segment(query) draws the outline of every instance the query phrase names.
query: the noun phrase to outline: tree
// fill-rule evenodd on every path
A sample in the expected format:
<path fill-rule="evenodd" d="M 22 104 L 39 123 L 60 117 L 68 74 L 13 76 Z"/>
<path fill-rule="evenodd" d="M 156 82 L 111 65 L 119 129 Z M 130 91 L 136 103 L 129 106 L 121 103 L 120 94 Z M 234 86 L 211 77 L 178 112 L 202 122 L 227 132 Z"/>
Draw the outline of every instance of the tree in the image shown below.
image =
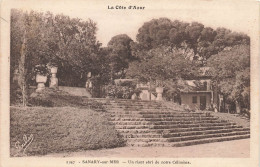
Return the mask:
<path fill-rule="evenodd" d="M 179 94 L 181 89 L 186 85 L 182 82 L 180 82 L 181 78 L 186 78 L 190 77 L 195 76 L 198 70 L 199 65 L 194 61 L 185 58 L 185 56 L 180 52 L 174 52 L 168 47 L 160 47 L 155 49 L 152 49 L 144 53 L 140 59 L 132 62 L 129 67 L 127 71 L 127 77 L 131 78 L 135 78 L 140 81 L 147 82 L 162 81 L 165 88 L 165 93 L 168 97 Z"/>
<path fill-rule="evenodd" d="M 68 16 L 60 15 L 54 15 L 49 12 L 45 13 L 40 13 L 32 11 L 30 12 L 24 12 L 20 10 L 12 10 L 11 15 L 11 81 L 14 73 L 18 68 L 18 73 L 21 79 L 23 77 L 27 86 L 30 82 L 31 78 L 33 78 L 35 65 L 42 64 L 53 63 L 59 66 L 58 75 L 62 84 L 78 86 L 78 83 L 84 85 L 85 79 L 88 72 L 99 72 L 97 64 L 101 64 L 96 60 L 100 61 L 99 55 L 100 45 L 101 45 L 96 39 L 96 24 L 91 20 L 85 21 L 75 18 L 69 18 Z M 70 82 L 67 78 L 71 78 Z"/>
<path fill-rule="evenodd" d="M 128 67 L 129 63 L 134 60 L 134 57 L 132 56 L 131 49 L 131 45 L 132 39 L 125 34 L 122 34 L 112 37 L 108 44 L 108 48 L 110 51 L 109 58 L 110 62 L 111 76 L 111 80 L 115 79 L 114 78 L 114 75 L 118 75 L 117 78 L 125 77 L 125 71 Z"/>
<path fill-rule="evenodd" d="M 240 44 L 249 44 L 249 37 L 242 33 L 233 32 L 230 30 L 223 28 L 218 28 L 215 30 L 209 27 L 205 27 L 203 24 L 196 22 L 189 23 L 181 22 L 177 20 L 173 21 L 167 18 L 161 18 L 157 19 L 154 19 L 148 22 L 144 23 L 142 27 L 139 28 L 137 36 L 136 35 L 137 42 L 136 46 L 141 45 L 134 49 L 142 48 L 142 50 L 147 50 L 158 47 L 163 46 L 170 46 L 172 50 L 182 50 L 183 53 L 192 59 L 200 61 L 205 65 L 208 58 L 212 55 L 216 54 L 221 51 L 225 48 L 234 46 Z M 135 50 L 135 54 L 142 51 L 138 50 Z"/>
<path fill-rule="evenodd" d="M 49 49 L 52 54 L 51 60 L 59 65 L 59 69 L 58 74 L 62 81 L 66 81 L 61 84 L 75 86 L 84 85 L 86 78 L 87 73 L 90 72 L 95 75 L 95 72 L 97 67 L 95 66 L 96 60 L 99 55 L 100 43 L 96 39 L 96 23 L 91 20 L 86 21 L 76 18 L 71 18 L 67 16 L 61 15 L 57 15 L 55 16 L 50 13 L 46 13 L 46 23 L 51 32 L 48 36 L 50 40 L 48 42 Z M 69 73 L 71 75 L 68 77 Z M 67 79 L 70 78 L 70 80 Z"/>
<path fill-rule="evenodd" d="M 151 77 L 152 78 L 160 80 L 164 80 L 170 78 L 175 79 L 179 77 L 181 77 L 185 78 L 190 77 L 196 74 L 198 64 L 195 62 L 191 60 L 187 59 L 185 59 L 185 55 L 182 54 L 182 52 L 175 52 L 177 51 L 172 52 L 171 48 L 167 47 L 157 47 L 159 48 L 152 49 L 142 53 L 144 53 L 138 60 L 131 63 L 129 68 L 127 71 L 127 75 L 130 77 L 136 77 L 141 80 L 146 81 Z"/>
<path fill-rule="evenodd" d="M 39 45 L 41 45 L 43 40 L 42 35 L 42 29 L 43 24 L 40 20 L 42 15 L 41 13 L 36 13 L 32 12 L 28 13 L 17 10 L 12 10 L 11 15 L 11 73 L 10 77 L 11 81 L 11 86 L 17 87 L 12 82 L 14 73 L 17 69 L 18 75 L 18 86 L 21 90 L 22 98 L 23 105 L 26 105 L 27 97 L 27 89 L 30 82 L 30 78 L 32 78 L 32 68 L 33 64 L 39 63 L 40 60 L 44 62 L 44 58 L 39 51 Z M 15 95 L 10 98 L 15 98 L 14 96 L 20 92 L 15 89 L 11 89 L 11 95 Z"/>
<path fill-rule="evenodd" d="M 136 37 L 137 41 L 145 48 L 150 49 L 158 46 L 162 44 L 167 44 L 169 41 L 169 33 L 170 31 L 173 27 L 171 20 L 170 20 L 167 18 L 162 18 L 158 19 L 154 19 L 148 22 L 144 23 L 144 24 L 140 29 L 139 27 L 138 33 Z"/>
<path fill-rule="evenodd" d="M 222 94 L 231 102 L 237 103 L 237 107 L 243 107 L 249 109 L 250 105 L 249 95 L 250 85 L 250 47 L 247 45 L 238 45 L 233 47 L 229 50 L 225 50 L 215 55 L 211 56 L 208 62 L 208 66 L 212 67 L 211 71 L 213 75 L 213 80 L 215 84 L 219 89 Z"/>

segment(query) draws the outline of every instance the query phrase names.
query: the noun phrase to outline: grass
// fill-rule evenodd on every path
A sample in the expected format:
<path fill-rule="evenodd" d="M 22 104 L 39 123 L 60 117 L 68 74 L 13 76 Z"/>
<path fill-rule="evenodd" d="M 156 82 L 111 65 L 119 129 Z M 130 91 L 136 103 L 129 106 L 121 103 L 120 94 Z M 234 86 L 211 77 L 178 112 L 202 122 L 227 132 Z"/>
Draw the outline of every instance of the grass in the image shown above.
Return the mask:
<path fill-rule="evenodd" d="M 109 123 L 107 113 L 105 112 L 96 112 L 99 111 L 105 111 L 99 103 L 89 99 L 85 99 L 75 96 L 71 96 L 63 92 L 50 90 L 48 89 L 41 93 L 33 93 L 30 99 L 31 103 L 31 107 L 10 106 L 10 142 L 11 156 L 23 156 L 44 155 L 50 153 L 69 152 L 94 149 L 109 148 L 124 146 L 125 142 L 123 139 L 115 129 L 114 125 Z M 15 144 L 18 140 L 22 145 L 24 142 L 23 135 L 29 136 L 32 134 L 34 138 L 31 144 L 26 149 L 24 154 L 16 149 Z M 47 105 L 49 107 L 43 107 L 40 105 Z M 99 110 L 101 106 L 102 110 Z"/>
<path fill-rule="evenodd" d="M 60 90 L 56 90 L 48 88 L 47 88 L 41 92 L 33 92 L 30 97 L 29 100 L 29 105 L 32 106 L 54 107 L 62 107 L 66 106 L 73 107 L 89 109 L 92 109 L 96 111 L 105 111 L 105 109 L 102 105 L 102 104 L 96 101 L 85 97 L 75 96 L 71 95 L 66 92 Z"/>

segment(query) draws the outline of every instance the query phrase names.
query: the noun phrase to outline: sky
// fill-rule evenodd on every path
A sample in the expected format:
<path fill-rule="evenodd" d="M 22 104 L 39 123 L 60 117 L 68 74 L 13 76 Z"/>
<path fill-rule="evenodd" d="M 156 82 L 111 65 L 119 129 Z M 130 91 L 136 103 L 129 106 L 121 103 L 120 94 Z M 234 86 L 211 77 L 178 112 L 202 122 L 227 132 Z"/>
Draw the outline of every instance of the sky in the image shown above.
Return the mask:
<path fill-rule="evenodd" d="M 21 1 L 17 1 L 10 6 L 10 8 L 20 8 L 26 10 L 34 10 L 42 12 L 50 11 L 55 14 L 62 14 L 80 18 L 83 20 L 91 19 L 97 23 L 98 30 L 97 33 L 97 38 L 105 47 L 113 36 L 120 34 L 126 34 L 134 40 L 139 29 L 145 22 L 162 17 L 166 17 L 172 20 L 178 20 L 191 23 L 191 22 L 196 21 L 213 28 L 224 27 L 238 32 L 242 32 L 250 35 L 251 27 L 255 21 L 255 16 L 250 9 L 256 5 L 254 2 L 246 0 L 224 0 L 226 1 L 218 0 L 219 1 L 211 0 L 184 0 L 180 1 L 174 0 L 163 0 L 159 1 L 151 0 L 98 0 L 94 1 L 86 0 L 85 1 L 81 0 L 72 1 L 62 0 L 51 1 L 47 0 L 43 1 L 28 1 L 23 0 Z M 108 9 L 108 7 L 123 6 L 127 8 L 130 6 L 136 6 L 145 7 L 145 10 L 115 9 Z"/>

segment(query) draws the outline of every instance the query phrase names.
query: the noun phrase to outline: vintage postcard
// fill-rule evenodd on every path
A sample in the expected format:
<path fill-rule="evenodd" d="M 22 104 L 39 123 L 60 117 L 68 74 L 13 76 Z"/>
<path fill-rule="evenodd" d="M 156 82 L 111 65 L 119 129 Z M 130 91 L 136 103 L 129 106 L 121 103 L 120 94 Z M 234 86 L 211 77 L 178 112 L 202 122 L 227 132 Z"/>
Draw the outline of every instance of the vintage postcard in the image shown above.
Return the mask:
<path fill-rule="evenodd" d="M 164 167 L 179 166 L 232 167 L 259 166 L 259 66 L 260 62 L 259 49 L 259 2 L 251 0 L 164 0 L 160 1 L 150 0 L 60 0 L 56 1 L 46 0 L 2 0 L 1 5 L 0 79 L 1 104 L 0 129 L 0 167 L 55 166 L 67 167 L 108 166 L 160 166 Z"/>

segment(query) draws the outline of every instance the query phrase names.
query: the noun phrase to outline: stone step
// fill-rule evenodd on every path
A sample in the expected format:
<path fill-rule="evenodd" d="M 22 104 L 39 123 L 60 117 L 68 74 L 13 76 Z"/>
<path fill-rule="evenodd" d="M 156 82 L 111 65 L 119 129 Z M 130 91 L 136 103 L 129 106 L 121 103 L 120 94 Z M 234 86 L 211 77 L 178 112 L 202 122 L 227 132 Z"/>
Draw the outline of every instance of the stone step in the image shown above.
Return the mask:
<path fill-rule="evenodd" d="M 216 142 L 228 141 L 232 140 L 236 140 L 241 139 L 250 138 L 250 135 L 248 134 L 244 135 L 240 135 L 232 136 L 222 137 L 218 137 L 203 139 L 190 141 L 186 141 L 172 144 L 171 146 L 178 147 L 193 145 L 202 144 Z"/>
<path fill-rule="evenodd" d="M 109 113 L 114 114 L 135 114 L 150 115 L 157 114 L 155 115 L 162 114 L 172 114 L 181 115 L 179 114 L 186 115 L 196 115 L 194 116 L 201 115 L 206 116 L 206 114 L 199 113 L 193 112 L 183 112 L 172 110 L 155 110 L 146 109 L 142 110 L 130 110 L 132 111 L 128 110 L 109 110 Z"/>
<path fill-rule="evenodd" d="M 250 128 L 244 128 L 235 124 L 201 112 L 189 112 L 182 110 L 174 110 L 163 105 L 163 103 L 155 101 L 144 101 L 124 99 L 100 99 L 102 103 L 111 124 L 113 124 L 118 132 L 127 140 L 127 144 L 131 146 L 177 146 L 175 147 L 198 144 L 222 141 L 241 139 L 250 137 Z"/>
<path fill-rule="evenodd" d="M 139 100 L 125 99 L 108 99 L 112 102 L 118 102 L 116 103 L 123 102 L 121 103 L 125 102 L 140 103 L 147 103 L 158 104 L 162 103 L 160 101 L 156 101 L 144 100 Z"/>
<path fill-rule="evenodd" d="M 170 145 L 170 143 L 168 142 L 148 142 L 150 143 L 146 142 L 132 142 L 128 141 L 126 144 L 127 146 L 138 147 L 169 147 Z"/>
<path fill-rule="evenodd" d="M 115 105 L 117 104 L 112 104 L 113 107 L 118 108 L 127 108 L 125 109 L 130 108 L 128 109 L 135 108 L 147 108 L 150 109 L 148 108 L 161 109 L 169 109 L 169 108 L 165 106 L 153 105 L 117 105 L 119 104 Z"/>
<path fill-rule="evenodd" d="M 166 138 L 175 137 L 188 136 L 195 135 L 212 134 L 222 133 L 235 132 L 246 132 L 250 133 L 250 130 L 249 129 L 241 128 L 231 128 L 229 129 L 222 129 L 212 130 L 196 131 L 181 132 L 175 133 L 171 133 L 163 134 L 162 136 Z"/>
<path fill-rule="evenodd" d="M 218 118 L 212 117 L 203 117 L 201 118 L 197 117 L 199 118 L 189 117 L 181 117 L 173 118 L 175 117 L 167 118 L 144 118 L 138 117 L 140 118 L 130 117 L 113 117 L 108 119 L 111 121 L 154 121 L 152 122 L 159 121 L 186 121 L 195 120 L 193 121 L 199 120 L 203 121 L 204 120 L 218 120 Z"/>
<path fill-rule="evenodd" d="M 163 104 L 159 103 L 151 103 L 137 102 L 139 103 L 135 102 L 137 103 L 127 102 L 112 102 L 108 103 L 105 104 L 109 104 L 115 105 L 126 106 L 165 106 Z"/>
<path fill-rule="evenodd" d="M 194 124 L 185 124 L 169 125 L 115 125 L 115 128 L 118 129 L 164 129 L 181 128 L 188 128 L 193 127 L 191 128 L 198 127 L 206 127 L 221 126 L 236 125 L 233 123 L 199 123 L 201 124 L 198 123 Z"/>
<path fill-rule="evenodd" d="M 208 116 L 196 113 L 173 113 L 165 114 L 161 113 L 163 114 L 159 113 L 156 113 L 152 114 L 142 114 L 143 117 L 147 118 L 151 118 L 166 117 L 184 117 L 188 116 L 197 117 L 214 117 L 212 116 Z"/>
<path fill-rule="evenodd" d="M 147 102 L 143 102 L 139 101 L 140 102 L 126 101 L 117 102 L 115 101 L 111 101 L 106 103 L 108 104 L 123 105 L 127 106 L 128 105 L 144 105 L 159 106 L 163 106 L 163 104 L 162 103 L 158 103 L 150 102 L 151 103 Z"/>
<path fill-rule="evenodd" d="M 201 124 L 210 123 L 214 124 L 221 123 L 228 123 L 228 121 L 224 120 L 190 120 L 188 121 L 161 121 L 151 122 L 155 125 L 173 125 L 188 124 Z"/>
<path fill-rule="evenodd" d="M 224 133 L 214 134 L 200 135 L 186 136 L 182 137 L 168 138 L 160 138 L 162 137 L 156 138 L 157 137 L 151 138 L 127 138 L 127 141 L 132 142 L 130 143 L 137 142 L 177 142 L 194 140 L 210 138 L 219 137 L 233 136 L 240 135 L 245 135 L 250 134 L 247 132 L 234 132 L 230 133 Z"/>
<path fill-rule="evenodd" d="M 220 131 L 213 131 L 207 132 L 199 131 L 191 133 L 177 133 L 174 135 L 172 134 L 171 136 L 165 135 L 160 134 L 152 133 L 136 134 L 122 133 L 122 136 L 127 139 L 130 138 L 166 138 L 170 139 L 167 141 L 171 141 L 172 139 L 177 140 L 182 139 L 179 141 L 184 141 L 184 140 L 192 138 L 195 136 L 199 137 L 203 135 L 205 136 L 210 134 L 211 135 L 216 135 L 220 134 L 220 136 L 229 136 L 225 134 L 236 135 L 250 134 L 250 132 L 248 131 L 238 131 L 226 130 L 222 130 Z M 218 136 L 214 136 L 212 137 L 216 137 Z"/>
<path fill-rule="evenodd" d="M 161 104 L 157 104 L 149 103 L 151 104 L 147 103 L 109 103 L 111 104 L 115 104 L 115 105 L 128 107 L 129 106 L 142 106 L 140 107 L 145 106 L 152 106 L 161 107 L 165 107 Z"/>
<path fill-rule="evenodd" d="M 106 99 L 94 99 L 94 101 L 99 102 L 105 104 L 111 104 L 115 105 L 113 104 L 120 105 L 156 105 L 161 106 L 162 104 L 161 102 L 151 101 L 142 101 L 138 100 L 138 101 L 128 99 L 124 100 L 120 100 Z M 85 99 L 88 100 L 89 102 L 89 99 Z"/>
<path fill-rule="evenodd" d="M 111 121 L 112 124 L 117 125 L 173 125 L 186 124 L 203 123 L 225 123 L 228 121 L 222 120 L 205 120 L 203 121 L 199 120 L 193 121 L 195 120 L 183 121 L 165 121 L 161 120 L 163 121 L 153 121 L 155 122 L 149 121 Z"/>
<path fill-rule="evenodd" d="M 164 129 L 157 129 L 157 132 L 160 133 L 165 133 L 163 134 L 169 133 L 182 132 L 193 131 L 208 130 L 228 129 L 239 128 L 244 128 L 241 126 L 236 125 L 232 124 L 234 125 L 230 125 L 214 126 L 200 127 L 196 127 L 180 128 Z"/>
<path fill-rule="evenodd" d="M 137 114 L 139 113 L 131 114 L 122 114 L 110 113 L 110 116 L 113 117 L 124 117 L 128 118 L 126 117 L 145 118 L 167 118 L 172 117 L 170 118 L 183 117 L 191 117 L 196 118 L 194 117 L 199 118 L 212 117 L 214 116 L 209 116 L 198 114 L 184 114 L 180 113 L 176 114 L 158 114 L 160 113 L 156 114 Z"/>
<path fill-rule="evenodd" d="M 203 127 L 196 127 L 182 128 L 164 129 L 151 129 L 147 128 L 139 129 L 118 129 L 116 130 L 120 133 L 133 133 L 131 134 L 138 133 L 152 133 L 165 134 L 170 133 L 185 132 L 198 131 L 213 130 L 230 129 L 238 130 L 239 129 L 244 129 L 240 126 L 234 125 L 230 125 L 228 126 L 221 126 Z"/>
<path fill-rule="evenodd" d="M 229 136 L 244 135 L 250 134 L 250 132 L 246 132 L 242 131 L 243 132 L 235 132 L 223 133 L 209 134 L 197 135 L 187 136 L 177 137 L 167 138 L 168 140 L 166 141 L 173 142 L 178 142 L 182 141 L 195 140 L 208 138 L 221 137 Z"/>
<path fill-rule="evenodd" d="M 151 104 L 147 103 L 149 104 L 145 103 L 121 103 L 112 102 L 108 103 L 101 103 L 104 104 L 110 104 L 114 106 L 139 106 L 140 107 L 144 106 L 148 106 L 163 107 L 167 107 L 165 105 L 159 104 Z"/>
<path fill-rule="evenodd" d="M 134 134 L 130 133 L 121 133 L 122 136 L 127 139 L 130 138 L 163 138 L 162 134 L 150 133 L 144 133 L 138 134 L 140 133 L 132 133 Z"/>
<path fill-rule="evenodd" d="M 112 111 L 120 110 L 129 111 L 141 111 L 145 110 L 147 111 L 151 110 L 149 111 L 155 111 L 153 110 L 158 111 L 169 111 L 169 108 L 157 107 L 128 107 L 112 106 L 107 106 L 106 108 L 111 110 Z"/>
<path fill-rule="evenodd" d="M 225 141 L 236 140 L 241 139 L 250 138 L 250 135 L 236 135 L 236 136 L 218 137 L 202 139 L 188 141 L 178 142 L 132 142 L 128 141 L 127 144 L 128 146 L 143 147 L 177 147 L 193 145 L 209 143 Z"/>
<path fill-rule="evenodd" d="M 139 142 L 168 142 L 168 139 L 166 138 L 127 138 L 127 143 L 130 142 L 130 143 Z"/>
<path fill-rule="evenodd" d="M 197 135 L 197 136 L 199 135 L 216 134 L 234 133 L 242 135 L 243 134 L 250 134 L 250 131 L 246 130 L 237 129 L 237 130 L 228 129 L 224 129 L 222 130 L 216 130 L 200 131 L 188 132 L 172 133 L 166 134 L 148 133 L 122 133 L 121 131 L 121 135 L 125 138 L 171 138 L 169 139 L 174 138 Z"/>

